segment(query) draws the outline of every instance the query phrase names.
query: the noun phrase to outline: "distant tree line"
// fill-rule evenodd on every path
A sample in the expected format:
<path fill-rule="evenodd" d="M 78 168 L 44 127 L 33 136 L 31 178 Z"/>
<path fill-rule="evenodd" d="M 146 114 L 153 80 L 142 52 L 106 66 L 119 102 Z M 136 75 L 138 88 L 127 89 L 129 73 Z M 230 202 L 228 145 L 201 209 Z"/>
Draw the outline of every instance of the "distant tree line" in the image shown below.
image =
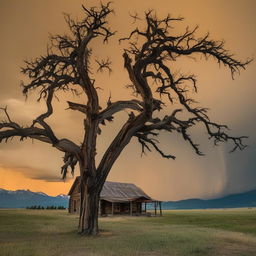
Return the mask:
<path fill-rule="evenodd" d="M 39 205 L 34 205 L 32 206 L 27 206 L 26 209 L 42 210 L 46 209 L 47 210 L 64 210 L 67 209 L 63 206 L 53 206 L 55 205 L 50 206 L 46 206 L 46 207 Z"/>

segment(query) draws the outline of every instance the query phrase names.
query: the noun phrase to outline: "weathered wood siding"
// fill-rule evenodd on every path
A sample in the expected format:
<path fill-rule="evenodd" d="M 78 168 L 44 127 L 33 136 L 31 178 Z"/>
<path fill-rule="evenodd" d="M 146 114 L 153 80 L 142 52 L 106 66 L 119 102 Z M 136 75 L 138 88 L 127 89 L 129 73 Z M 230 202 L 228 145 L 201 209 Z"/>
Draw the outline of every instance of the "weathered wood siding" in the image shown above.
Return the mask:
<path fill-rule="evenodd" d="M 79 186 L 76 186 L 76 187 L 73 192 L 70 196 L 69 203 L 69 212 L 72 213 L 79 213 L 80 209 L 80 195 Z"/>
<path fill-rule="evenodd" d="M 72 213 L 79 213 L 80 209 L 80 193 L 77 191 L 73 191 L 75 192 L 70 195 L 69 206 L 69 212 Z M 127 202 L 123 203 L 113 203 L 113 213 L 116 214 L 129 214 L 131 213 L 130 208 L 130 202 Z M 101 200 L 99 210 L 100 208 L 100 215 L 111 215 L 112 213 L 112 203 L 104 200 Z M 138 202 L 134 201 L 136 202 L 132 202 L 132 213 L 134 214 L 138 214 L 142 212 L 142 202 Z"/>
<path fill-rule="evenodd" d="M 130 202 L 127 202 L 123 203 L 113 203 L 113 213 L 116 214 L 130 214 Z M 101 200 L 101 208 L 100 206 L 101 211 L 100 214 L 103 215 L 108 214 L 112 214 L 112 203 L 104 200 Z M 142 209 L 142 203 L 140 202 L 132 202 L 132 213 L 141 213 Z"/>

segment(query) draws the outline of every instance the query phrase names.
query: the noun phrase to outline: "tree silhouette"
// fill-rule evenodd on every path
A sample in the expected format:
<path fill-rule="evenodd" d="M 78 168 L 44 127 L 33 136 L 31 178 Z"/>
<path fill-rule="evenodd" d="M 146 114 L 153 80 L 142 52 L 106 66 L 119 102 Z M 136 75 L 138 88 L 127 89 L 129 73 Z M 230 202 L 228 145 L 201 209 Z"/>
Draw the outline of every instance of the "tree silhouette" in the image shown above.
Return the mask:
<path fill-rule="evenodd" d="M 108 26 L 107 18 L 113 11 L 110 3 L 88 8 L 83 5 L 84 18 L 80 21 L 76 21 L 66 14 L 65 19 L 68 25 L 70 34 L 51 36 L 51 46 L 45 55 L 39 57 L 32 61 L 26 61 L 22 73 L 28 76 L 31 81 L 27 84 L 23 84 L 23 92 L 26 96 L 30 90 L 39 89 L 39 100 L 46 100 L 47 111 L 36 118 L 31 125 L 24 127 L 13 121 L 5 108 L 1 108 L 5 114 L 6 120 L 0 123 L 0 141 L 8 141 L 11 137 L 28 138 L 35 139 L 50 144 L 57 149 L 64 152 L 64 165 L 60 168 L 64 179 L 70 167 L 73 174 L 76 164 L 80 167 L 81 184 L 81 201 L 78 233 L 90 235 L 98 233 L 98 212 L 99 196 L 104 183 L 113 165 L 126 145 L 130 142 L 132 137 L 136 137 L 142 148 L 142 153 L 153 148 L 165 158 L 175 159 L 175 156 L 164 152 L 160 149 L 157 137 L 160 131 L 176 132 L 182 136 L 185 141 L 189 143 L 197 154 L 202 154 L 199 148 L 190 135 L 189 129 L 199 123 L 203 125 L 209 136 L 215 143 L 231 141 L 234 146 L 232 151 L 246 147 L 243 143 L 245 136 L 235 137 L 228 134 L 226 125 L 216 123 L 210 120 L 207 109 L 197 106 L 196 102 L 189 96 L 191 91 L 197 92 L 197 83 L 195 75 L 176 75 L 169 65 L 182 56 L 195 57 L 203 56 L 207 59 L 213 59 L 229 69 L 233 78 L 234 73 L 244 69 L 251 60 L 241 61 L 235 59 L 224 47 L 224 42 L 212 40 L 208 34 L 201 38 L 196 37 L 197 26 L 193 29 L 188 28 L 181 34 L 175 36 L 171 24 L 184 20 L 181 18 L 174 18 L 170 15 L 160 20 L 153 10 L 145 12 L 143 20 L 137 14 L 131 15 L 135 22 L 145 22 L 144 29 L 135 28 L 127 37 L 118 40 L 125 46 L 123 54 L 124 66 L 128 74 L 134 94 L 134 98 L 122 101 L 111 102 L 110 98 L 105 109 L 101 108 L 95 80 L 90 71 L 90 61 L 93 52 L 89 48 L 96 38 L 102 38 L 102 43 L 108 42 L 109 38 L 116 34 Z M 52 100 L 57 91 L 71 91 L 78 95 L 79 89 L 86 96 L 87 102 L 80 104 L 68 101 L 68 109 L 81 112 L 84 117 L 84 135 L 80 146 L 66 138 L 58 138 L 46 120 L 53 114 Z M 108 122 L 112 122 L 116 113 L 129 109 L 129 117 L 108 147 L 98 165 L 96 166 L 95 159 L 98 136 L 103 126 Z M 170 114 L 163 117 L 156 117 L 156 111 L 160 112 L 167 107 L 166 102 L 173 103 L 174 100 L 179 102 L 181 108 L 175 108 L 168 110 Z M 107 60 L 97 61 L 99 70 L 110 70 L 111 61 Z M 187 118 L 180 118 L 180 111 L 187 112 Z"/>

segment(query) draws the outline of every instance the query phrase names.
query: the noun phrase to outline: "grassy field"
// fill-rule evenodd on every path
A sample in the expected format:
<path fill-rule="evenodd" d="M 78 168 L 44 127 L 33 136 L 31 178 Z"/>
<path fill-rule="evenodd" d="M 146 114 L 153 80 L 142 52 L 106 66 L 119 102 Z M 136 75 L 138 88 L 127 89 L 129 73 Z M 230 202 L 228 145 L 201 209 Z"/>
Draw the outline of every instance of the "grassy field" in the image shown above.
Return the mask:
<path fill-rule="evenodd" d="M 128 256 L 136 256 L 140 255 L 149 256 L 171 255 L 172 256 L 192 256 L 196 255 L 209 256 L 228 256 L 232 255 L 251 256 L 256 256 L 256 209 L 239 209 L 235 210 L 170 211 L 164 211 L 164 217 L 109 217 L 100 219 L 101 232 L 99 236 L 94 238 L 80 237 L 76 232 L 77 221 L 77 216 L 71 215 L 64 211 L 28 210 L 0 210 L 0 256 L 51 256 L 55 255 L 62 256 Z"/>

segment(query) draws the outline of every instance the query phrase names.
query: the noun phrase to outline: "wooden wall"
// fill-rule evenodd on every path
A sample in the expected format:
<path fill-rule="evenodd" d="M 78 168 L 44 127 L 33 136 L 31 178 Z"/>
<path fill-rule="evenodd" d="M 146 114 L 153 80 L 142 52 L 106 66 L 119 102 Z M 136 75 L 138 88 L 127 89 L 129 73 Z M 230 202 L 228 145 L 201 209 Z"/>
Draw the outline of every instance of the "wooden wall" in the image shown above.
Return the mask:
<path fill-rule="evenodd" d="M 79 213 L 80 209 L 80 192 L 78 188 L 80 187 L 78 186 L 76 186 L 73 192 L 70 196 L 69 203 L 69 213 Z"/>
<path fill-rule="evenodd" d="M 129 214 L 131 213 L 130 208 L 130 202 L 120 203 L 113 203 L 113 210 L 112 207 L 112 203 L 104 200 L 100 200 L 100 208 L 99 206 L 100 211 L 99 214 L 102 215 L 111 215 L 112 213 L 112 209 L 114 214 Z M 80 193 L 75 189 L 70 197 L 69 204 L 69 213 L 79 213 L 80 207 Z M 140 202 L 132 202 L 132 213 L 134 214 L 138 214 L 142 212 L 142 203 Z"/>
<path fill-rule="evenodd" d="M 113 203 L 113 213 L 116 214 L 130 214 L 130 202 L 127 202 L 123 203 Z M 108 214 L 112 214 L 112 203 L 104 200 L 101 200 L 101 204 L 100 206 L 101 212 L 99 213 L 103 215 Z M 132 202 L 132 213 L 141 213 L 142 209 L 142 203 L 140 202 Z"/>

